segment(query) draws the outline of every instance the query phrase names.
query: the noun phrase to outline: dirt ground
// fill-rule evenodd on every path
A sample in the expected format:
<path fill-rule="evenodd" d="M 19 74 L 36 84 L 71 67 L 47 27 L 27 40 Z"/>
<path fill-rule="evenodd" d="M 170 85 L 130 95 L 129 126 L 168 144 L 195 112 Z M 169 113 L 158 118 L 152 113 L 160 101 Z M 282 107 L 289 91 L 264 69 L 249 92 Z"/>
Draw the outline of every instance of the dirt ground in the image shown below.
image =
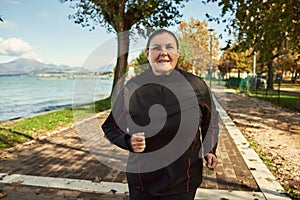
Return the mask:
<path fill-rule="evenodd" d="M 226 89 L 226 95 L 224 95 L 226 102 L 225 108 L 227 112 L 236 125 L 249 141 L 256 141 L 252 143 L 257 147 L 259 155 L 263 156 L 268 165 L 271 167 L 271 171 L 278 180 L 285 188 L 289 187 L 288 192 L 294 193 L 294 196 L 300 197 L 300 116 L 300 112 L 296 112 L 281 108 L 280 108 L 275 105 L 265 101 L 250 97 L 245 94 L 239 94 L 234 90 Z"/>

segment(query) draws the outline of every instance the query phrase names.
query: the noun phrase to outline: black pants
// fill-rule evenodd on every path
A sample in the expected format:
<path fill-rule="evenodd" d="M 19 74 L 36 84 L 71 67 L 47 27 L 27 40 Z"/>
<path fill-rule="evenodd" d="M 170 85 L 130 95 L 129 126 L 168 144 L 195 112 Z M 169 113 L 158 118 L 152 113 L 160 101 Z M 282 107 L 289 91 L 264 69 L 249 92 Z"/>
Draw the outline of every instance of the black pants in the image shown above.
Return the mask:
<path fill-rule="evenodd" d="M 151 194 L 146 191 L 144 191 L 137 189 L 133 187 L 129 187 L 129 190 L 130 200 L 194 200 L 195 194 L 196 194 L 196 190 L 176 195 L 158 196 L 151 195 Z"/>

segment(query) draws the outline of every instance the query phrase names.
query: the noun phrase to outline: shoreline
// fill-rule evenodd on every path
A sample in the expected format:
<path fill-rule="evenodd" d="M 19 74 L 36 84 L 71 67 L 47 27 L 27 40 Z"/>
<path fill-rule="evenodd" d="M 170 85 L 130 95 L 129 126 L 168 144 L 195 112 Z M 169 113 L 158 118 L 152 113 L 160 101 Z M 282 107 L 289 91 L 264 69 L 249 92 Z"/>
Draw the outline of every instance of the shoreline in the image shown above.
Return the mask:
<path fill-rule="evenodd" d="M 36 80 L 47 81 L 65 80 L 112 80 L 112 78 L 106 77 L 102 77 L 98 76 L 100 77 L 41 77 Z"/>
<path fill-rule="evenodd" d="M 11 122 L 23 119 L 25 119 L 38 116 L 41 115 L 42 115 L 52 112 L 65 109 L 72 108 L 72 105 L 68 105 L 64 106 L 56 106 L 56 108 L 42 111 L 42 110 L 38 112 L 36 112 L 33 114 L 24 116 L 20 116 L 8 119 L 2 120 L 0 120 L 0 124 L 3 123 L 7 122 Z"/>
<path fill-rule="evenodd" d="M 33 113 L 25 116 L 19 116 L 12 118 L 1 120 L 0 119 L 0 124 L 8 122 L 13 122 L 18 120 L 30 118 L 49 113 L 56 111 L 62 110 L 65 109 L 72 109 L 74 106 L 73 101 L 72 103 L 63 105 L 47 106 L 39 111 Z M 100 94 L 98 95 L 102 97 L 92 102 L 79 104 L 76 104 L 76 106 L 82 106 L 90 104 L 95 104 L 96 102 L 106 98 L 110 95 L 107 94 Z"/>

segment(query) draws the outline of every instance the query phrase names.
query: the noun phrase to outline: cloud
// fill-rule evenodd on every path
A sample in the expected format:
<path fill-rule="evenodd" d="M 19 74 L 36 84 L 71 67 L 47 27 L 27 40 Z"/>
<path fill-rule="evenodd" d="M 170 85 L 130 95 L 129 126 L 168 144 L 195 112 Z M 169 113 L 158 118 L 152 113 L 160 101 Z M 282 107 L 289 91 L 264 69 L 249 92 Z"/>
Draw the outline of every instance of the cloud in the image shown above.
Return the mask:
<path fill-rule="evenodd" d="M 0 37 L 0 55 L 11 56 L 29 57 L 33 57 L 37 55 L 33 52 L 33 51 L 31 46 L 26 42 L 19 38 L 12 38 L 6 39 L 6 40 Z"/>
<path fill-rule="evenodd" d="M 1 0 L 5 3 L 10 4 L 19 4 L 22 3 L 18 0 Z"/>

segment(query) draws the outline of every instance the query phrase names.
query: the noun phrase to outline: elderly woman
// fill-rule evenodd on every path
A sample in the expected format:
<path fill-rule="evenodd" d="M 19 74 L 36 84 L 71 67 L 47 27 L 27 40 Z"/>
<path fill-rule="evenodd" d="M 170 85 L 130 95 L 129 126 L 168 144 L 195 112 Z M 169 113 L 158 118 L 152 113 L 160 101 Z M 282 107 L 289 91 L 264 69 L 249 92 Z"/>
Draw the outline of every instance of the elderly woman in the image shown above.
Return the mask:
<path fill-rule="evenodd" d="M 146 53 L 149 63 L 149 69 L 128 81 L 118 96 L 110 114 L 102 126 L 105 135 L 114 144 L 130 152 L 127 165 L 127 176 L 130 198 L 132 200 L 193 200 L 197 189 L 202 181 L 203 155 L 207 162 L 206 166 L 213 170 L 217 164 L 216 150 L 218 135 L 218 115 L 212 100 L 209 89 L 202 79 L 189 73 L 176 68 L 179 56 L 179 44 L 175 34 L 165 29 L 159 29 L 150 35 L 146 48 Z"/>

